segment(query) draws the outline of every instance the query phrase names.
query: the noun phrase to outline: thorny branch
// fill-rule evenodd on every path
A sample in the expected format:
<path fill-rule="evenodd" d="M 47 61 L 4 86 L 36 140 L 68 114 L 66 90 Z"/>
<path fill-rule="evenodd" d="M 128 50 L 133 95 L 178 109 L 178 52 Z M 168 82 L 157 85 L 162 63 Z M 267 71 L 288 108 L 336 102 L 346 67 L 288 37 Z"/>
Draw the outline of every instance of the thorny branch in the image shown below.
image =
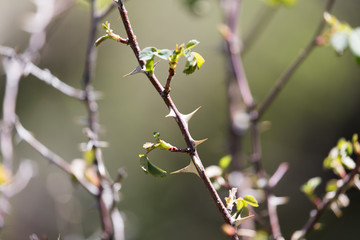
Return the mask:
<path fill-rule="evenodd" d="M 145 73 L 148 78 L 154 87 L 162 98 L 167 107 L 175 114 L 175 118 L 180 130 L 182 133 L 188 148 L 192 151 L 189 154 L 193 163 L 196 167 L 197 172 L 204 183 L 216 205 L 222 216 L 225 222 L 232 225 L 231 217 L 227 210 L 213 186 L 210 180 L 206 175 L 205 170 L 196 150 L 194 141 L 190 134 L 188 128 L 187 123 L 178 110 L 176 106 L 172 100 L 169 94 L 163 94 L 164 88 L 157 79 L 154 74 Z M 133 51 L 138 61 L 141 68 L 143 67 L 145 63 L 139 59 L 140 49 L 133 31 L 124 5 L 121 0 L 113 0 L 118 5 L 118 9 L 127 34 L 129 42 L 129 44 Z M 232 239 L 238 239 L 238 236 L 236 234 L 232 236 Z"/>

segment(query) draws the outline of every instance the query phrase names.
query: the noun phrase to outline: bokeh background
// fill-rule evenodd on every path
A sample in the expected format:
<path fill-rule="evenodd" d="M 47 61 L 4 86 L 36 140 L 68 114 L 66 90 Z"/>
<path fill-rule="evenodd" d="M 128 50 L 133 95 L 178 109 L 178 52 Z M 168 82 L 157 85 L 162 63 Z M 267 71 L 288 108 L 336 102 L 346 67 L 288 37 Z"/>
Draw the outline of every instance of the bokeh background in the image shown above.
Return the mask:
<path fill-rule="evenodd" d="M 126 235 L 128 240 L 143 239 L 228 239 L 220 231 L 222 220 L 201 181 L 192 175 L 175 175 L 160 179 L 145 175 L 139 167 L 138 154 L 143 153 L 142 144 L 152 140 L 152 132 L 159 131 L 163 139 L 179 147 L 184 146 L 182 137 L 173 120 L 164 117 L 169 112 L 144 75 L 137 75 L 126 78 L 121 77 L 137 65 L 130 48 L 108 40 L 98 48 L 98 60 L 94 82 L 95 88 L 103 93 L 103 98 L 99 101 L 100 119 L 102 126 L 101 140 L 109 142 L 109 147 L 104 149 L 104 157 L 111 176 L 115 176 L 118 168 L 123 167 L 128 174 L 122 185 L 119 207 L 126 217 Z M 278 196 L 290 196 L 290 203 L 279 207 L 280 221 L 286 240 L 305 223 L 312 205 L 299 189 L 304 182 L 315 176 L 332 177 L 331 172 L 322 170 L 322 161 L 340 137 L 350 138 L 353 133 L 360 133 L 360 69 L 348 51 L 340 58 L 328 47 L 319 47 L 299 69 L 263 119 L 271 122 L 271 129 L 262 135 L 263 153 L 263 163 L 267 172 L 273 173 L 281 162 L 288 162 L 291 168 L 274 191 Z M 193 137 L 210 139 L 198 149 L 205 166 L 216 164 L 221 157 L 227 154 L 226 98 L 224 85 L 225 69 L 221 38 L 216 26 L 223 21 L 218 1 L 202 1 L 194 15 L 181 0 L 128 0 L 126 5 L 136 35 L 141 47 L 174 48 L 176 43 L 182 43 L 195 38 L 201 42 L 196 51 L 202 54 L 206 61 L 201 70 L 190 76 L 186 76 L 179 70 L 173 82 L 171 95 L 181 112 L 188 113 L 198 107 L 203 106 L 191 123 L 190 128 Z M 82 188 L 72 184 L 70 178 L 55 166 L 50 164 L 24 142 L 16 147 L 18 160 L 31 159 L 37 166 L 37 175 L 25 190 L 11 200 L 12 211 L 0 233 L 0 239 L 27 239 L 32 232 L 55 240 L 60 233 L 62 239 L 96 239 L 99 233 L 99 219 L 94 199 Z M 264 32 L 243 60 L 251 88 L 257 101 L 262 101 L 278 77 L 297 55 L 313 35 L 325 4 L 325 0 L 302 0 L 293 7 L 279 9 Z M 24 126 L 51 149 L 69 161 L 82 156 L 78 143 L 87 141 L 78 122 L 86 113 L 83 103 L 69 98 L 29 75 L 21 82 L 17 108 L 17 113 Z M 46 46 L 38 63 L 40 67 L 50 69 L 52 73 L 70 85 L 80 88 L 89 26 L 89 12 L 86 4 L 79 3 L 52 25 Z M 27 13 L 35 10 L 33 4 L 27 0 L 16 1 L 0 0 L 0 44 L 23 50 L 27 46 L 28 36 L 21 27 Z M 322 231 L 310 234 L 308 239 L 358 239 L 360 192 L 350 189 L 351 202 L 341 219 L 337 219 L 332 212 L 327 212 L 321 220 L 324 224 Z M 333 12 L 335 16 L 355 27 L 360 25 L 360 2 L 356 0 L 343 0 L 336 3 Z M 175 170 L 188 164 L 188 159 L 180 154 L 164 152 L 154 152 L 150 157 L 158 165 L 168 170 Z M 241 33 L 245 33 L 265 3 L 261 1 L 244 0 L 241 19 Z M 118 12 L 114 11 L 106 18 L 117 33 L 124 35 Z M 164 80 L 167 74 L 167 64 L 161 61 L 156 70 L 158 78 Z M 0 97 L 3 97 L 5 77 L 1 68 L 0 83 Z M 251 153 L 250 144 L 246 143 L 245 154 Z"/>

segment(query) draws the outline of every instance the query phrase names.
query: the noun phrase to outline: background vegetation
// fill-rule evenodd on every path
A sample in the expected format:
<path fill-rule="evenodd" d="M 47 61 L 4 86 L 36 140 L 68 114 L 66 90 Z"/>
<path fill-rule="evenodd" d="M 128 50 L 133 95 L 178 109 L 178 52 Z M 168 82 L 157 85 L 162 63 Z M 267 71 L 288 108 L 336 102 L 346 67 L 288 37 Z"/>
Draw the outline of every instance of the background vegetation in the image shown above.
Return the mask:
<path fill-rule="evenodd" d="M 183 146 L 183 140 L 173 121 L 164 117 L 168 112 L 146 78 L 137 75 L 127 78 L 121 77 L 138 65 L 130 49 L 109 41 L 98 48 L 98 60 L 94 82 L 95 89 L 104 93 L 103 98 L 99 103 L 100 119 L 102 126 L 101 139 L 109 142 L 111 147 L 104 149 L 104 157 L 111 175 L 115 176 L 118 168 L 124 167 L 129 176 L 123 182 L 119 209 L 125 213 L 127 239 L 226 239 L 219 227 L 222 221 L 201 182 L 193 175 L 176 175 L 161 179 L 149 177 L 139 167 L 138 156 L 145 141 L 152 140 L 152 131 L 160 131 L 167 141 L 179 146 Z M 301 67 L 264 117 L 272 124 L 270 130 L 264 133 L 262 139 L 264 168 L 271 174 L 281 162 L 289 162 L 291 168 L 275 190 L 278 195 L 291 197 L 289 204 L 279 207 L 280 222 L 284 223 L 282 227 L 286 239 L 297 229 L 301 227 L 308 216 L 311 204 L 298 188 L 311 177 L 332 173 L 322 171 L 322 161 L 340 137 L 351 138 L 352 134 L 360 132 L 360 96 L 360 69 L 348 51 L 339 59 L 331 48 L 322 47 L 315 50 Z M 216 164 L 223 155 L 227 154 L 226 137 L 226 101 L 224 83 L 225 71 L 221 37 L 216 28 L 222 20 L 217 1 L 204 1 L 200 16 L 193 15 L 179 0 L 168 0 L 136 1 L 126 2 L 141 49 L 147 46 L 172 49 L 176 44 L 195 38 L 202 43 L 196 49 L 207 61 L 196 75 L 185 76 L 179 72 L 173 82 L 172 96 L 182 112 L 190 112 L 199 106 L 203 106 L 191 123 L 192 135 L 198 139 L 210 138 L 198 148 L 205 166 Z M 0 232 L 0 239 L 27 239 L 31 233 L 45 234 L 51 239 L 56 239 L 59 233 L 65 239 L 81 239 L 85 236 L 90 237 L 98 226 L 98 215 L 94 201 L 82 188 L 71 184 L 71 179 L 25 144 L 21 143 L 17 147 L 17 157 L 35 160 L 37 167 L 37 175 L 25 190 L 11 200 L 12 211 L 7 220 L 7 227 Z M 310 39 L 321 16 L 325 0 L 313 1 L 300 1 L 293 7 L 279 9 L 267 28 L 244 59 L 247 76 L 257 102 L 261 102 L 278 77 Z M 76 146 L 85 140 L 78 122 L 86 113 L 81 103 L 69 98 L 30 76 L 21 82 L 17 110 L 24 126 L 35 134 L 37 138 L 66 159 L 78 158 L 82 154 Z M 52 25 L 49 38 L 40 58 L 39 67 L 51 69 L 52 73 L 71 85 L 80 88 L 89 26 L 88 7 L 79 3 Z M 34 9 L 30 1 L 24 0 L 15 2 L 2 0 L 0 4 L 0 44 L 23 49 L 29 36 L 20 29 L 28 12 Z M 351 204 L 344 212 L 344 217 L 338 220 L 330 211 L 321 219 L 326 222 L 324 231 L 312 233 L 308 239 L 340 239 L 346 231 L 346 239 L 357 239 L 357 233 L 360 193 L 350 191 Z M 360 3 L 355 0 L 344 0 L 336 4 L 333 11 L 334 15 L 354 26 L 360 26 Z M 175 170 L 189 163 L 187 157 L 158 151 L 152 157 L 166 169 Z M 245 1 L 241 19 L 242 33 L 246 32 L 262 5 L 262 1 Z M 116 32 L 124 34 L 117 10 L 107 18 Z M 163 62 L 156 68 L 159 79 L 166 79 L 168 66 Z M 0 88 L 3 95 L 4 75 L 0 75 Z"/>

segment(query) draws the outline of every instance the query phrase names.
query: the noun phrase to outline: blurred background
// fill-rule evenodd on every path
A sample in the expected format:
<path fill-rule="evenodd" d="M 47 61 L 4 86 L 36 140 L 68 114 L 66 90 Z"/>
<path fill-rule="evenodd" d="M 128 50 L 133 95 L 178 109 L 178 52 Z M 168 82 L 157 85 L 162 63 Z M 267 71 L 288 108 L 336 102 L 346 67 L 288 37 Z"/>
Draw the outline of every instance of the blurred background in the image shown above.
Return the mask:
<path fill-rule="evenodd" d="M 98 58 L 94 82 L 95 89 L 103 92 L 103 98 L 99 101 L 100 119 L 102 125 L 101 140 L 109 142 L 109 147 L 104 149 L 104 159 L 111 176 L 115 177 L 118 168 L 124 168 L 128 174 L 122 185 L 119 207 L 126 219 L 126 235 L 128 240 L 147 239 L 165 240 L 196 239 L 227 239 L 220 230 L 222 219 L 202 183 L 194 174 L 173 175 L 160 179 L 144 174 L 139 165 L 138 154 L 143 153 L 142 145 L 147 141 L 153 141 L 153 131 L 159 131 L 163 139 L 179 147 L 185 147 L 183 139 L 174 121 L 164 117 L 169 112 L 144 75 L 136 75 L 125 78 L 121 77 L 135 68 L 137 64 L 130 48 L 112 41 L 107 41 L 98 47 Z M 289 162 L 290 169 L 275 190 L 275 195 L 291 197 L 289 204 L 279 207 L 280 221 L 285 238 L 289 239 L 292 233 L 303 226 L 313 206 L 300 190 L 300 186 L 314 176 L 332 177 L 332 172 L 322 170 L 322 161 L 340 137 L 351 138 L 353 133 L 360 133 L 360 69 L 348 50 L 339 58 L 330 47 L 318 47 L 300 68 L 266 114 L 263 119 L 271 122 L 271 128 L 262 135 L 264 167 L 269 174 L 273 173 L 281 162 Z M 171 94 L 180 111 L 187 114 L 199 106 L 203 106 L 190 124 L 192 136 L 198 139 L 209 138 L 198 150 L 205 166 L 216 164 L 221 157 L 227 154 L 227 111 L 224 81 L 226 73 L 221 37 L 216 28 L 223 20 L 218 0 L 203 0 L 191 11 L 183 0 L 157 0 L 145 1 L 127 0 L 126 5 L 133 27 L 141 48 L 149 46 L 172 49 L 175 45 L 194 39 L 201 41 L 196 50 L 207 60 L 201 70 L 187 77 L 179 68 L 172 85 Z M 28 239 L 30 234 L 47 235 L 49 239 L 56 239 L 60 233 L 62 239 L 96 239 L 99 233 L 99 218 L 94 199 L 82 188 L 71 183 L 70 177 L 43 158 L 23 141 L 16 146 L 16 156 L 18 160 L 31 159 L 37 166 L 37 174 L 25 190 L 11 199 L 12 210 L 0 235 L 0 239 Z M 245 70 L 252 90 L 257 102 L 262 102 L 276 80 L 312 37 L 325 5 L 326 0 L 299 1 L 294 7 L 281 7 L 244 59 Z M 52 150 L 69 161 L 82 156 L 78 145 L 86 140 L 78 121 L 87 114 L 82 102 L 68 98 L 44 83 L 30 76 L 21 81 L 18 100 L 17 113 L 24 126 Z M 52 25 L 38 64 L 41 68 L 46 68 L 63 81 L 80 89 L 89 27 L 89 7 L 80 1 Z M 29 35 L 21 29 L 28 13 L 34 11 L 34 5 L 28 0 L 14 1 L 0 0 L 0 44 L 22 50 L 26 49 Z M 344 211 L 344 216 L 338 220 L 330 210 L 322 218 L 323 230 L 309 235 L 308 239 L 358 239 L 358 230 L 360 207 L 360 192 L 350 189 L 351 204 Z M 354 27 L 360 26 L 360 2 L 356 0 L 343 0 L 336 3 L 332 13 L 339 19 L 347 22 Z M 188 164 L 189 159 L 181 154 L 158 151 L 150 155 L 152 161 L 168 171 L 176 170 Z M 241 34 L 245 34 L 264 4 L 262 1 L 244 0 L 241 18 Z M 117 34 L 126 36 L 116 10 L 106 17 Z M 156 76 L 165 83 L 168 65 L 163 60 L 156 69 Z M 3 99 L 5 80 L 4 70 L 0 68 L 0 95 Z M 250 144 L 246 143 L 245 154 L 251 154 Z M 105 33 L 100 29 L 99 36 Z"/>

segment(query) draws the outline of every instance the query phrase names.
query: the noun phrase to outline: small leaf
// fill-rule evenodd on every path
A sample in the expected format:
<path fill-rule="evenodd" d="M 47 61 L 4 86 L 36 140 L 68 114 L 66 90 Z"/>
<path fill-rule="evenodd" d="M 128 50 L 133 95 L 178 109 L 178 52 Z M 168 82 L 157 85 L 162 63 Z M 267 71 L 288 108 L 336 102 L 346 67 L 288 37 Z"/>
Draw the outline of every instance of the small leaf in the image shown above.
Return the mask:
<path fill-rule="evenodd" d="M 89 149 L 91 150 L 86 150 L 83 154 L 83 159 L 84 159 L 86 163 L 91 164 L 94 162 L 95 158 L 95 149 L 93 148 Z"/>
<path fill-rule="evenodd" d="M 160 58 L 166 60 L 168 60 L 173 53 L 173 51 L 171 50 L 165 49 L 161 49 L 163 50 L 160 50 L 156 53 L 154 54 L 156 55 Z"/>
<path fill-rule="evenodd" d="M 227 155 L 223 157 L 222 157 L 219 162 L 219 165 L 221 169 L 225 170 L 230 164 L 232 160 L 232 159 L 231 155 Z"/>
<path fill-rule="evenodd" d="M 144 149 L 148 149 L 153 147 L 154 145 L 154 143 L 148 142 L 144 144 L 143 147 Z"/>
<path fill-rule="evenodd" d="M 110 37 L 110 36 L 106 34 L 106 35 L 99 37 L 95 42 L 95 46 L 97 47 L 104 41 L 112 37 Z"/>
<path fill-rule="evenodd" d="M 243 196 L 243 200 L 250 205 L 254 207 L 258 207 L 259 206 L 257 201 L 253 196 L 249 195 L 248 195 L 244 197 Z"/>
<path fill-rule="evenodd" d="M 330 42 L 332 46 L 335 50 L 337 52 L 340 54 L 342 54 L 344 50 L 345 50 L 348 45 L 348 34 L 344 31 L 339 31 L 331 35 L 330 40 Z"/>
<path fill-rule="evenodd" d="M 162 150 L 169 150 L 174 147 L 175 146 L 173 146 L 170 144 L 160 139 L 159 142 L 159 148 Z"/>
<path fill-rule="evenodd" d="M 187 50 L 192 48 L 199 44 L 200 42 L 194 39 L 192 40 L 190 40 L 187 44 L 185 48 L 186 50 L 187 48 Z"/>
<path fill-rule="evenodd" d="M 195 58 L 197 62 L 196 64 L 198 68 L 199 70 L 200 68 L 203 64 L 205 61 L 205 60 L 199 53 L 195 52 L 193 52 Z"/>
<path fill-rule="evenodd" d="M 140 159 L 140 163 L 141 167 L 145 173 L 149 173 L 155 177 L 165 177 L 167 173 L 167 172 L 161 169 L 155 165 L 151 163 L 146 155 L 141 154 L 140 156 L 139 154 Z"/>
<path fill-rule="evenodd" d="M 342 157 L 341 160 L 341 161 L 346 168 L 351 170 L 355 168 L 356 166 L 356 165 L 353 159 L 352 159 L 348 156 L 344 156 L 346 157 Z"/>
<path fill-rule="evenodd" d="M 152 59 L 153 59 L 154 55 L 159 51 L 154 47 L 147 47 L 145 48 L 141 51 L 139 55 L 139 59 L 142 60 L 146 61 Z"/>
<path fill-rule="evenodd" d="M 149 72 L 150 76 L 154 75 L 153 74 L 154 66 L 154 55 L 152 58 L 146 61 L 146 63 L 145 67 L 146 67 L 145 71 Z"/>
<path fill-rule="evenodd" d="M 165 170 L 161 169 L 155 165 L 153 164 L 152 164 L 149 160 L 148 165 L 149 163 L 148 168 L 149 173 L 155 177 L 164 177 L 168 174 L 167 173 Z"/>
<path fill-rule="evenodd" d="M 326 187 L 326 192 L 330 192 L 335 191 L 338 189 L 337 182 L 339 180 L 335 179 L 332 179 L 328 181 Z"/>
<path fill-rule="evenodd" d="M 147 157 L 145 155 L 141 154 L 139 155 L 140 159 L 140 165 L 143 171 L 147 174 L 149 173 L 148 168 L 149 168 L 148 166 L 148 162 L 149 162 Z"/>
<path fill-rule="evenodd" d="M 242 199 L 239 199 L 235 201 L 236 205 L 237 211 L 241 211 L 245 206 L 246 208 L 247 203 Z"/>
<path fill-rule="evenodd" d="M 360 27 L 357 28 L 350 32 L 349 41 L 349 46 L 352 52 L 356 57 L 360 57 Z"/>

